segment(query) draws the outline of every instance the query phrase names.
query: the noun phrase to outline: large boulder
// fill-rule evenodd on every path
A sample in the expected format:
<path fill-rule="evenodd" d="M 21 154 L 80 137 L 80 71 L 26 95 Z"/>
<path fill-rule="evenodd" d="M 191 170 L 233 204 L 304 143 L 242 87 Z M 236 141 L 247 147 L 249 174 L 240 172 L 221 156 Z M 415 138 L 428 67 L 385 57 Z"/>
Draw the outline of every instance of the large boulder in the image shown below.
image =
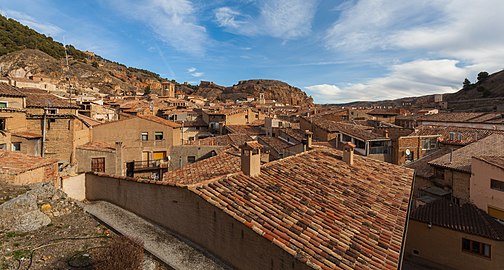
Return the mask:
<path fill-rule="evenodd" d="M 7 231 L 14 231 L 25 232 L 32 231 L 47 225 L 51 222 L 50 218 L 39 210 L 37 203 L 37 195 L 28 191 L 27 193 L 23 194 L 0 205 L 0 230 Z"/>

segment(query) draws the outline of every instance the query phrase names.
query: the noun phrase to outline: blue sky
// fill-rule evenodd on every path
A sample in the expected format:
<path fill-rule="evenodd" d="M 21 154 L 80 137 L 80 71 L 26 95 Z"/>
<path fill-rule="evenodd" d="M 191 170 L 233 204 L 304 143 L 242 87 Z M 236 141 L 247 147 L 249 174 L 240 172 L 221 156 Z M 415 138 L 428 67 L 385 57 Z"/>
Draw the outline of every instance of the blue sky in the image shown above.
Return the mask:
<path fill-rule="evenodd" d="M 94 51 L 105 58 L 131 66 L 151 70 L 166 78 L 196 84 L 201 80 L 213 81 L 221 85 L 229 86 L 245 79 L 278 79 L 300 88 L 315 98 L 315 103 L 329 103 L 359 100 L 379 100 L 457 91 L 466 77 L 474 81 L 478 72 L 485 71 L 492 73 L 504 69 L 504 0 L 420 0 L 412 1 L 390 0 L 358 0 L 348 1 L 326 0 L 62 0 L 17 0 L 13 1 L 0 1 L 0 12 L 62 42 L 73 45 L 82 50 Z"/>

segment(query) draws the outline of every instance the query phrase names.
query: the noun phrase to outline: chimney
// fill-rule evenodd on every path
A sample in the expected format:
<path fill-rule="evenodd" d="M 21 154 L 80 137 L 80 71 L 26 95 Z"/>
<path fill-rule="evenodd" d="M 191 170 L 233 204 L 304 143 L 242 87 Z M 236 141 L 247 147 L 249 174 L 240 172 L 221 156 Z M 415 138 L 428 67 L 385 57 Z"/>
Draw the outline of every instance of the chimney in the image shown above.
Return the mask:
<path fill-rule="evenodd" d="M 384 134 L 385 138 L 389 138 L 389 132 L 386 128 L 384 131 Z"/>
<path fill-rule="evenodd" d="M 312 146 L 312 142 L 313 132 L 309 131 L 310 130 L 305 130 L 305 137 L 302 142 L 303 144 L 303 151 L 306 151 L 311 150 Z"/>
<path fill-rule="evenodd" d="M 252 177 L 256 176 L 260 174 L 260 169 L 261 163 L 260 161 L 262 145 L 256 141 L 245 142 L 241 147 L 240 145 L 241 151 L 241 169 L 244 174 Z"/>
<path fill-rule="evenodd" d="M 118 175 L 123 176 L 125 175 L 124 171 L 123 162 L 123 147 L 122 142 L 118 141 L 115 142 L 116 161 L 116 168 L 115 173 Z"/>
<path fill-rule="evenodd" d="M 353 166 L 354 160 L 353 162 L 354 156 L 354 149 L 356 146 L 356 145 L 350 142 L 348 142 L 343 145 L 343 161 L 348 164 L 348 165 Z"/>

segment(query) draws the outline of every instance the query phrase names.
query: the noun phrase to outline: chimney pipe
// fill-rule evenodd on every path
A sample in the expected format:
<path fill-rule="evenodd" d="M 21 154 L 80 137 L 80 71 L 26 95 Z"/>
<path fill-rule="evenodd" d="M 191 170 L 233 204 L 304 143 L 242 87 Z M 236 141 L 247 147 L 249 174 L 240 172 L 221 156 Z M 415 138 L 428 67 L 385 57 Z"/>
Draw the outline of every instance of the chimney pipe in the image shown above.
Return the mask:
<path fill-rule="evenodd" d="M 260 175 L 260 169 L 261 165 L 260 161 L 262 145 L 256 141 L 245 142 L 241 147 L 240 145 L 241 151 L 241 169 L 244 174 L 252 177 Z"/>
<path fill-rule="evenodd" d="M 121 141 L 116 141 L 115 143 L 116 161 L 116 172 L 114 172 L 118 175 L 123 176 L 125 175 L 123 163 L 123 145 Z"/>
<path fill-rule="evenodd" d="M 303 144 L 303 151 L 307 151 L 312 149 L 312 142 L 313 132 L 312 132 L 309 130 L 305 130 L 305 137 L 302 142 Z"/>
<path fill-rule="evenodd" d="M 356 145 L 350 142 L 348 142 L 343 145 L 343 161 L 348 164 L 348 165 L 353 166 L 354 162 L 354 150 L 356 146 Z"/>
<path fill-rule="evenodd" d="M 384 134 L 385 138 L 389 138 L 389 132 L 386 128 L 384 131 Z"/>

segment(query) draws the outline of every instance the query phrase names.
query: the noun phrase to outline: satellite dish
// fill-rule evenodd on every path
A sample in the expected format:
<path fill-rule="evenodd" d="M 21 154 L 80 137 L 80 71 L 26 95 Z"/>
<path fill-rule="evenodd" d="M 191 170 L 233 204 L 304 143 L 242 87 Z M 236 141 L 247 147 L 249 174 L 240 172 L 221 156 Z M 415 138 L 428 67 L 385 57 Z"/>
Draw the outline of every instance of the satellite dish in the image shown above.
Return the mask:
<path fill-rule="evenodd" d="M 412 152 L 408 149 L 407 148 L 405 152 L 406 154 L 407 155 L 409 156 L 411 153 Z"/>
<path fill-rule="evenodd" d="M 169 162 L 171 160 L 171 156 L 169 156 L 167 158 Z"/>

